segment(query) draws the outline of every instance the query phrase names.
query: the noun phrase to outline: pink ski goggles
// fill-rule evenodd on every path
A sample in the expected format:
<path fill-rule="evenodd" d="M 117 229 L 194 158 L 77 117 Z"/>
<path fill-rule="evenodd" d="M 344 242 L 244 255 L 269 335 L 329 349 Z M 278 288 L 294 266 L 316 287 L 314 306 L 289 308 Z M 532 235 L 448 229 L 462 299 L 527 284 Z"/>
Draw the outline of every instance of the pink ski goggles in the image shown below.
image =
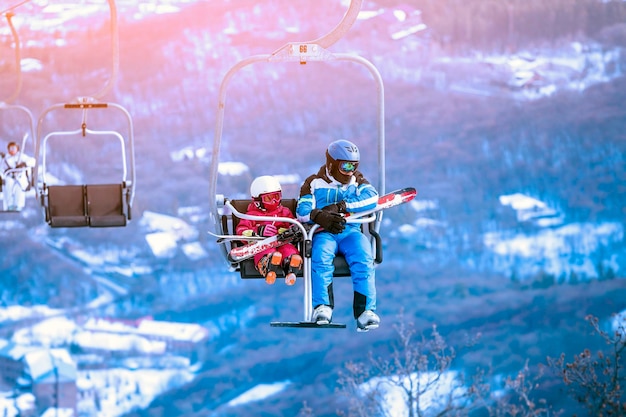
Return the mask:
<path fill-rule="evenodd" d="M 282 196 L 282 192 L 280 191 L 277 191 L 273 192 L 262 194 L 260 196 L 261 201 L 265 204 L 272 204 L 276 205 L 281 202 Z"/>

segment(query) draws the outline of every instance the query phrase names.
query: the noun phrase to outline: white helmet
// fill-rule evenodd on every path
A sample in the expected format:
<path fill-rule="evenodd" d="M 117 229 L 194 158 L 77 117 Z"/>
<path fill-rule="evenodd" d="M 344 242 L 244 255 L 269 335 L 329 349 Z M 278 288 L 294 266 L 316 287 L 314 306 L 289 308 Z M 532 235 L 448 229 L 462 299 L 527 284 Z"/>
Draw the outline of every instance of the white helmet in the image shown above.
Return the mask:
<path fill-rule="evenodd" d="M 282 191 L 281 185 L 278 180 L 274 177 L 269 175 L 264 175 L 266 176 L 261 176 L 254 179 L 250 187 L 250 191 L 251 197 L 255 199 L 264 194 L 278 191 Z"/>

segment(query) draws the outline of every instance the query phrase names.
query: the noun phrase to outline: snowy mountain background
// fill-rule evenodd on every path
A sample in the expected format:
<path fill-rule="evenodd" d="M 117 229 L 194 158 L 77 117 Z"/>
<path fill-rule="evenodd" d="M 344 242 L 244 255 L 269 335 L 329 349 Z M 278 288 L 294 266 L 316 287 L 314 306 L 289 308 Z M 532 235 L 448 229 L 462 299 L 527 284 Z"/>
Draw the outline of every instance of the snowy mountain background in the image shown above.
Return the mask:
<path fill-rule="evenodd" d="M 489 366 L 499 375 L 516 373 L 528 358 L 535 365 L 550 357 L 593 345 L 582 322 L 585 315 L 593 313 L 609 324 L 610 315 L 626 309 L 624 234 L 624 45 L 618 14 L 585 33 L 503 47 L 480 47 L 458 34 L 454 41 L 442 36 L 428 10 L 398 2 L 369 2 L 352 30 L 330 50 L 356 52 L 374 62 L 386 83 L 387 190 L 413 185 L 420 191 L 414 203 L 388 211 L 384 223 L 385 261 L 377 270 L 382 329 L 354 338 L 350 314 L 351 290 L 345 279 L 337 283 L 336 320 L 349 324 L 345 332 L 315 332 L 271 329 L 269 320 L 301 320 L 301 288 L 268 287 L 261 281 L 243 281 L 227 269 L 208 230 L 208 171 L 219 82 L 229 67 L 247 55 L 274 52 L 287 42 L 314 39 L 335 25 L 347 6 L 345 2 L 175 2 L 120 2 L 120 76 L 110 99 L 125 106 L 134 117 L 137 145 L 137 195 L 131 223 L 125 229 L 49 229 L 34 196 L 22 214 L 0 214 L 2 248 L 0 302 L 2 338 L 27 344 L 53 346 L 41 329 L 72 329 L 66 339 L 57 340 L 53 347 L 69 347 L 83 330 L 73 322 L 79 317 L 109 317 L 132 319 L 149 315 L 162 320 L 201 324 L 215 332 L 199 362 L 128 360 L 110 363 L 108 377 L 88 376 L 116 406 L 112 415 L 250 415 L 252 409 L 294 416 L 305 402 L 319 415 L 332 415 L 343 403 L 333 394 L 338 372 L 346 361 L 365 359 L 370 350 L 382 355 L 390 349 L 400 311 L 425 332 L 434 322 L 453 342 L 468 333 L 482 333 L 482 343 L 462 358 L 459 367 Z M 364 172 L 374 180 L 375 92 L 368 74 L 339 65 L 310 63 L 299 67 L 272 65 L 248 71 L 232 82 L 228 96 L 220 190 L 232 197 L 246 196 L 250 181 L 259 174 L 279 174 L 289 197 L 296 195 L 300 181 L 322 164 L 325 145 L 336 136 L 353 138 L 362 148 Z M 38 114 L 48 106 L 99 89 L 108 78 L 110 61 L 106 2 L 54 3 L 33 1 L 17 9 L 15 19 L 23 44 L 23 89 L 17 101 Z M 15 85 L 12 41 L 7 26 L 1 28 L 0 94 L 7 97 Z M 67 147 L 57 169 L 78 177 L 95 169 L 78 147 Z M 24 129 L 16 115 L 1 113 L 0 138 L 22 137 Z M 105 381 L 114 380 L 128 388 L 115 397 Z M 47 322 L 49 308 L 61 320 Z M 559 393 L 546 393 L 558 405 Z"/>

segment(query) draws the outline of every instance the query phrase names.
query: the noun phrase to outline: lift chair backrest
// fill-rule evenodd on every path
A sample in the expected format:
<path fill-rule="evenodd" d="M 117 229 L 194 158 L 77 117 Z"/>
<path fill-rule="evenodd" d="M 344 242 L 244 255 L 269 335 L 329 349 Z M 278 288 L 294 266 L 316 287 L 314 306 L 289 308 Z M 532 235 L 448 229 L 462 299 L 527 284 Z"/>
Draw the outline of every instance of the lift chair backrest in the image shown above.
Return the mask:
<path fill-rule="evenodd" d="M 128 209 L 124 203 L 124 184 L 95 184 L 93 185 L 71 185 L 47 186 L 47 196 L 46 219 L 51 227 L 117 227 L 126 225 Z"/>

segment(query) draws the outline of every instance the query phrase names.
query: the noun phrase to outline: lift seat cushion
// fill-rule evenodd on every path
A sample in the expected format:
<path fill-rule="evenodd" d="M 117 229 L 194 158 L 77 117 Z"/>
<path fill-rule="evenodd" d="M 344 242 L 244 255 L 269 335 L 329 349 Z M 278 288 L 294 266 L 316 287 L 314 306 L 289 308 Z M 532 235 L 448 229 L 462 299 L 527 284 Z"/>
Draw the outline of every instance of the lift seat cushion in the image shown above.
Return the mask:
<path fill-rule="evenodd" d="M 123 184 L 98 184 L 94 185 L 73 185 L 47 186 L 47 218 L 51 227 L 110 227 L 125 226 L 127 219 L 124 211 Z"/>
<path fill-rule="evenodd" d="M 86 185 L 87 209 L 87 214 L 90 220 L 90 227 L 103 227 L 126 226 L 126 218 L 124 211 L 123 189 L 122 184 L 99 184 L 97 185 Z"/>
<path fill-rule="evenodd" d="M 85 214 L 85 207 L 84 190 L 82 185 L 66 185 L 62 186 L 48 186 L 48 195 L 49 211 L 48 216 L 51 227 L 81 227 L 88 226 L 89 222 L 88 218 Z"/>

